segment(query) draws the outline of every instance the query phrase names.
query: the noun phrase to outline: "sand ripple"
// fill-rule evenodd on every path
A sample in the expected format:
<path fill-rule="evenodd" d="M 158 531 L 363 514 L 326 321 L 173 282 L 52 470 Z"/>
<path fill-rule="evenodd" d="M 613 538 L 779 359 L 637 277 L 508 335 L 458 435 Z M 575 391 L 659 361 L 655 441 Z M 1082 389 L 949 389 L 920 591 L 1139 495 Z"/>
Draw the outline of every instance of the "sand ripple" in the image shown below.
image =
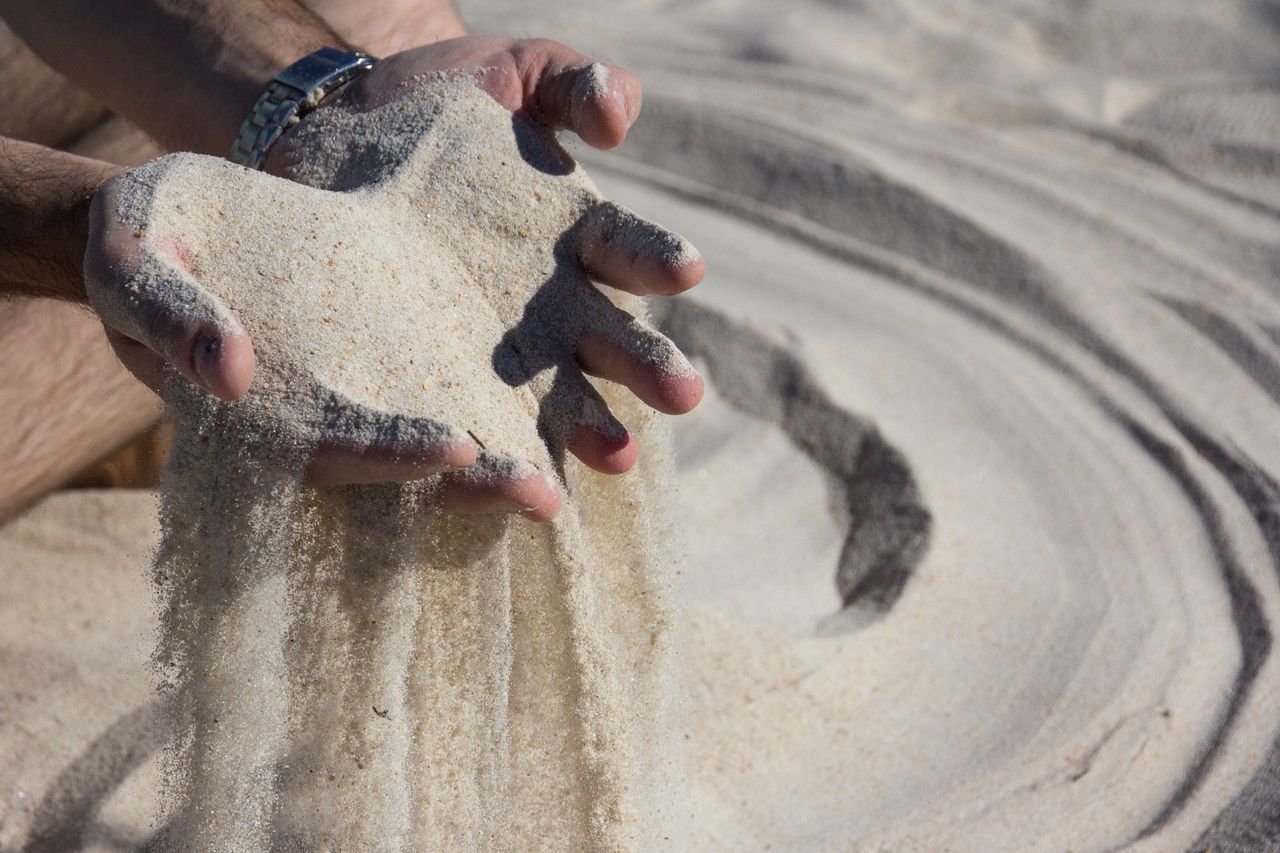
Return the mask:
<path fill-rule="evenodd" d="M 691 628 L 700 780 L 707 795 L 698 819 L 715 843 L 833 849 L 853 839 L 868 849 L 1186 849 L 1257 849 L 1277 832 L 1277 668 L 1271 634 L 1280 605 L 1275 432 L 1280 375 L 1274 276 L 1280 256 L 1276 209 L 1218 178 L 1194 178 L 1132 140 L 989 104 L 980 124 L 911 116 L 820 90 L 790 68 L 701 67 L 696 101 L 674 71 L 653 86 L 626 160 L 591 161 L 610 193 L 697 238 L 713 272 L 694 300 L 708 310 L 678 309 L 671 332 L 702 355 L 738 363 L 768 336 L 793 357 L 857 440 L 875 427 L 895 465 L 871 476 L 880 497 L 865 507 L 831 498 L 842 471 L 808 451 L 831 417 L 789 425 L 790 459 L 743 430 L 712 446 L 695 420 L 683 440 L 686 468 L 762 466 L 753 477 L 694 486 L 695 495 L 739 487 L 732 527 L 788 542 L 792 531 L 824 516 L 847 542 L 839 551 L 797 547 L 795 562 L 762 548 L 728 568 L 693 546 Z M 880 620 L 841 622 L 832 614 L 851 601 L 838 552 L 882 547 L 904 585 Z M 718 394 L 741 414 L 777 423 L 776 404 L 739 371 Z M 692 540 L 727 523 L 718 500 L 693 500 Z M 806 395 L 791 374 L 766 377 L 783 408 Z M 787 484 L 812 463 L 827 484 L 802 495 Z M 755 594 L 713 588 L 709 576 L 755 584 Z M 867 524 L 891 500 L 901 507 Z M 1198 140 L 1176 139 L 1185 154 Z"/>

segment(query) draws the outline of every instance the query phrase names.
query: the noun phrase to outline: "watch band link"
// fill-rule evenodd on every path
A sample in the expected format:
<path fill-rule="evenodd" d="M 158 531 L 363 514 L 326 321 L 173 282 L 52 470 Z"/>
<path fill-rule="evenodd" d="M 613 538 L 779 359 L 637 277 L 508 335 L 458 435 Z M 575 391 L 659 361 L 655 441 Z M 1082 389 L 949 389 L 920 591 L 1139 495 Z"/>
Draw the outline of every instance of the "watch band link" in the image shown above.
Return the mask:
<path fill-rule="evenodd" d="M 366 54 L 323 48 L 299 60 L 279 73 L 259 98 L 232 146 L 228 159 L 252 169 L 258 169 L 270 148 L 288 128 L 297 123 L 303 115 L 318 106 L 321 101 L 355 77 L 372 69 L 378 60 Z"/>
<path fill-rule="evenodd" d="M 273 81 L 257 102 L 251 114 L 243 126 L 232 148 L 230 159 L 252 169 L 260 168 L 262 160 L 272 144 L 282 135 L 284 131 L 300 120 L 301 103 L 297 99 L 297 90 L 292 87 Z"/>

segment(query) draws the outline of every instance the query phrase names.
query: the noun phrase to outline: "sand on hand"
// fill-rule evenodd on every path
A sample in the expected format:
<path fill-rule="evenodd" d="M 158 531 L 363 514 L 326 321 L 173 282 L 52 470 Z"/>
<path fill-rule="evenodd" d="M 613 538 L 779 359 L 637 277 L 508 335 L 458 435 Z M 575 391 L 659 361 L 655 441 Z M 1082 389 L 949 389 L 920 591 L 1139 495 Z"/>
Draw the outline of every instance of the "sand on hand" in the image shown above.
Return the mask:
<path fill-rule="evenodd" d="M 153 571 L 162 609 L 157 667 L 180 712 L 166 773 L 171 820 L 163 842 L 176 849 L 618 849 L 633 846 L 642 820 L 648 833 L 661 820 L 651 774 L 672 772 L 658 745 L 667 673 L 666 560 L 654 512 L 664 475 L 663 438 L 651 412 L 628 396 L 586 380 L 572 353 L 587 330 L 669 374 L 692 370 L 669 340 L 647 327 L 639 299 L 595 289 L 578 261 L 584 232 L 660 252 L 674 264 L 696 257 L 688 244 L 603 199 L 550 132 L 510 115 L 467 80 L 430 80 L 369 111 L 336 105 L 313 116 L 294 139 L 310 152 L 290 182 L 195 154 L 165 157 L 123 176 L 118 216 L 143 244 L 145 260 L 130 286 L 133 300 L 177 300 L 215 326 L 236 316 L 253 338 L 258 364 L 253 387 L 237 404 L 221 403 L 174 374 L 165 393 L 178 425 L 162 495 L 163 540 Z M 376 444 L 395 454 L 423 441 L 468 441 L 484 443 L 472 477 L 533 467 L 560 480 L 568 501 L 552 527 L 495 517 L 449 517 L 434 508 L 438 480 L 317 490 L 302 481 L 311 452 L 325 443 Z M 584 422 L 607 434 L 621 429 L 612 409 L 648 450 L 635 472 L 615 479 L 588 472 L 563 451 L 570 431 Z"/>

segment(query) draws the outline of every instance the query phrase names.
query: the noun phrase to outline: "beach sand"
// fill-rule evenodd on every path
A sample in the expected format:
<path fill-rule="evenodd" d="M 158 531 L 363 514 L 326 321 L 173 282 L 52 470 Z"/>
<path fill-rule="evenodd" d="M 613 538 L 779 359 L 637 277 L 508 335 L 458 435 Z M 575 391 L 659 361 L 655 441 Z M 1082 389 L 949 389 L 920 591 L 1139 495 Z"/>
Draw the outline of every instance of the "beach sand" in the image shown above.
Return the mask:
<path fill-rule="evenodd" d="M 1280 395 L 1280 310 L 1273 291 L 1280 260 L 1276 20 L 1266 3 L 987 4 L 901 0 L 839 9 L 823 3 L 736 3 L 528 10 L 484 2 L 467 7 L 477 30 L 546 33 L 633 68 L 646 85 L 645 111 L 626 145 L 607 156 L 576 150 L 606 195 L 692 238 L 708 260 L 708 281 L 658 318 L 708 377 L 708 400 L 675 424 L 681 528 L 688 556 L 679 577 L 681 663 L 690 680 L 688 816 L 670 849 L 928 850 L 1258 850 L 1277 843 L 1280 669 L 1272 637 L 1280 615 L 1277 406 Z M 153 496 L 88 492 L 53 496 L 0 532 L 0 849 L 134 849 L 153 833 L 143 793 L 158 770 L 153 705 L 143 667 L 155 630 L 143 580 L 156 534 Z"/>

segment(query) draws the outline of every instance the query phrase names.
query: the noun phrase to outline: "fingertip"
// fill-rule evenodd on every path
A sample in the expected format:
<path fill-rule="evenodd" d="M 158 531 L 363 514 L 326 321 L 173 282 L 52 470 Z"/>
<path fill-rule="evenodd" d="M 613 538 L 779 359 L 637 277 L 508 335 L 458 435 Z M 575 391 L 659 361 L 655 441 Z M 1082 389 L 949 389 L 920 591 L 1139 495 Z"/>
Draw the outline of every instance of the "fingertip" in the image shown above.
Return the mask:
<path fill-rule="evenodd" d="M 442 460 L 444 464 L 452 468 L 461 469 L 471 467 L 477 460 L 479 451 L 478 446 L 473 440 L 472 441 L 458 442 L 446 446 Z"/>
<path fill-rule="evenodd" d="M 702 378 L 670 340 L 653 330 L 633 325 L 630 335 L 607 334 L 598 330 L 589 331 L 579 339 L 576 350 L 578 363 L 586 373 L 624 385 L 650 407 L 664 414 L 677 415 L 690 411 L 701 401 L 704 389 Z"/>
<path fill-rule="evenodd" d="M 256 369 L 256 352 L 247 334 L 234 334 L 228 339 L 226 363 L 227 384 L 225 388 L 229 399 L 238 400 L 247 393 L 252 383 Z"/>
<path fill-rule="evenodd" d="M 694 371 L 688 374 L 663 374 L 658 380 L 660 400 L 663 404 L 659 410 L 666 414 L 673 415 L 685 414 L 695 408 L 700 402 L 704 394 L 704 383 L 702 377 Z"/>
<path fill-rule="evenodd" d="M 563 504 L 563 497 L 559 489 L 548 483 L 545 495 L 535 506 L 525 509 L 520 513 L 522 517 L 538 523 L 546 523 L 552 521 L 558 514 Z"/>
<path fill-rule="evenodd" d="M 619 435 L 609 435 L 587 424 L 578 424 L 569 440 L 568 449 L 584 464 L 596 471 L 612 475 L 622 474 L 631 469 L 637 461 L 638 453 L 638 445 L 633 436 L 624 431 Z"/>
<path fill-rule="evenodd" d="M 207 332 L 196 336 L 192 342 L 191 363 L 197 381 L 211 393 L 224 400 L 233 401 L 241 399 L 249 390 L 256 367 L 256 357 L 248 335 L 242 332 L 223 333 Z"/>
<path fill-rule="evenodd" d="M 624 140 L 631 125 L 639 115 L 642 97 L 639 83 L 633 75 L 621 68 L 596 62 L 579 70 L 570 92 L 570 121 L 574 130 L 588 145 L 603 150 L 615 148 Z"/>
<path fill-rule="evenodd" d="M 509 460 L 484 457 L 472 469 L 447 475 L 440 498 L 446 511 L 462 515 L 493 513 L 504 514 L 517 514 L 535 521 L 548 521 L 558 513 L 563 500 L 553 479 L 527 465 L 511 466 Z"/>
<path fill-rule="evenodd" d="M 691 257 L 680 256 L 672 260 L 663 259 L 658 279 L 659 283 L 654 291 L 660 295 L 671 296 L 685 292 L 700 283 L 705 276 L 707 266 L 704 258 L 689 246 Z"/>
<path fill-rule="evenodd" d="M 579 259 L 587 273 L 595 280 L 621 290 L 639 295 L 676 295 L 698 284 L 705 275 L 707 265 L 700 252 L 685 238 L 612 202 L 601 201 L 584 217 L 578 239 Z"/>

